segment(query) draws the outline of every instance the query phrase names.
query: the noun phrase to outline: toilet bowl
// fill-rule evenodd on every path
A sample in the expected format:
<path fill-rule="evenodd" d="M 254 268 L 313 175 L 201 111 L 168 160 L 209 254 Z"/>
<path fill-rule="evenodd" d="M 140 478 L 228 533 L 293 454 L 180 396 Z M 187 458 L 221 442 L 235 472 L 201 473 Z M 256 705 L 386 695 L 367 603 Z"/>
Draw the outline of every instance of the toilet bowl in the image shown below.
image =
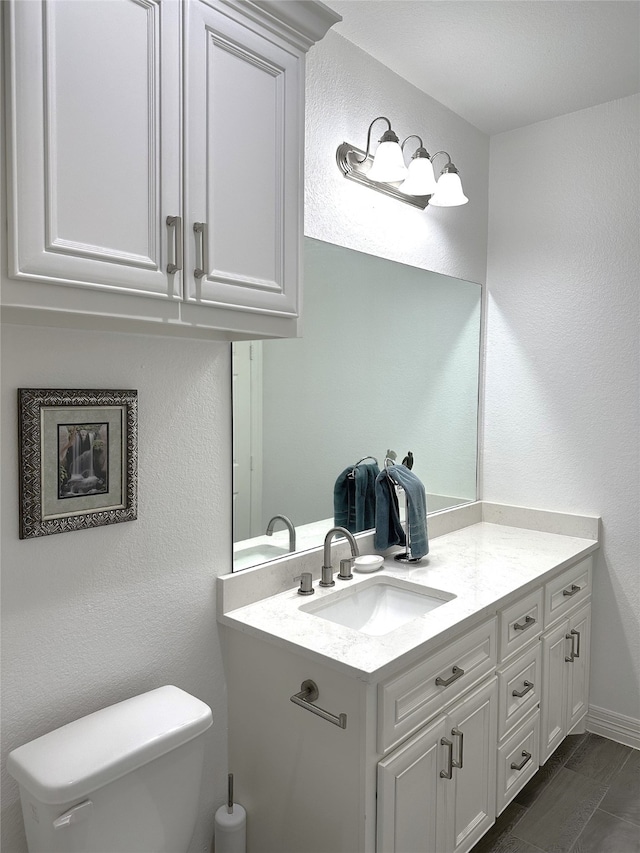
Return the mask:
<path fill-rule="evenodd" d="M 18 781 L 29 853 L 186 853 L 195 825 L 202 771 L 205 732 L 212 724 L 211 710 L 206 704 L 174 686 L 164 686 L 121 702 L 74 721 L 12 751 L 8 756 L 7 771 Z"/>

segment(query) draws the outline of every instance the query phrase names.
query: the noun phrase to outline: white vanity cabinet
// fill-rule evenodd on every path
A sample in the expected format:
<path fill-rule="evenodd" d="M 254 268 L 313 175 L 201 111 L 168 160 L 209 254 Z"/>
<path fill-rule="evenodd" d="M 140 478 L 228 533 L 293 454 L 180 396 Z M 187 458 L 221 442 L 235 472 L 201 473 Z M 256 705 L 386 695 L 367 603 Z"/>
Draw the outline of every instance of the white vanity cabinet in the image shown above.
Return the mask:
<path fill-rule="evenodd" d="M 221 605 L 229 704 L 229 764 L 235 775 L 238 799 L 248 808 L 248 853 L 463 853 L 469 852 L 567 734 L 582 725 L 588 705 L 589 628 L 592 562 L 590 540 L 554 538 L 534 532 L 512 533 L 526 542 L 510 564 L 508 551 L 493 557 L 508 533 L 482 524 L 451 535 L 453 559 L 459 560 L 464 547 L 474 554 L 468 581 L 452 579 L 449 587 L 460 591 L 445 620 L 445 606 L 437 609 L 445 627 L 435 632 L 430 613 L 381 638 L 330 623 L 311 622 L 294 589 L 243 605 L 250 583 L 240 578 L 219 578 L 219 587 L 233 606 Z M 484 596 L 476 567 L 496 558 L 492 591 Z M 290 701 L 309 678 L 317 684 L 319 694 L 302 707 Z M 543 549 L 557 546 L 558 560 L 555 565 L 543 554 L 537 573 L 536 543 Z M 422 584 L 440 583 L 435 570 L 425 567 Z M 456 606 L 467 611 L 459 621 L 450 620 Z M 422 639 L 411 646 L 406 638 L 410 632 Z M 346 727 L 332 726 L 346 714 Z M 474 613 L 471 602 L 483 596 Z"/>
<path fill-rule="evenodd" d="M 278 648 L 233 629 L 225 632 L 229 697 L 230 767 L 234 770 L 238 797 L 250 814 L 248 850 L 263 853 L 374 853 L 467 853 L 495 820 L 496 733 L 497 729 L 496 618 L 481 623 L 381 683 L 366 683 L 284 648 Z M 334 714 L 347 713 L 347 727 L 343 730 L 288 700 L 308 677 L 315 681 L 320 692 L 314 704 Z"/>
<path fill-rule="evenodd" d="M 99 3 L 68 0 L 8 2 L 5 25 L 9 64 L 8 106 L 9 270 L 2 296 L 6 319 L 65 325 L 99 317 L 100 328 L 127 328 L 136 322 L 147 331 L 207 337 L 213 329 L 229 337 L 295 336 L 299 309 L 304 113 L 304 53 L 339 18 L 320 4 L 213 0 L 115 0 Z"/>

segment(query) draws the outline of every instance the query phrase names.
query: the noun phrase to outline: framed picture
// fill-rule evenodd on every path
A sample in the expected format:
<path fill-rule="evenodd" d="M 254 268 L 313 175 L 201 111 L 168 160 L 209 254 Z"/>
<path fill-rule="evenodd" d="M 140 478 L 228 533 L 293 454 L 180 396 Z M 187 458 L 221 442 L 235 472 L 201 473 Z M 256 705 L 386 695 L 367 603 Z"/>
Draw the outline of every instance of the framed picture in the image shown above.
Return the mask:
<path fill-rule="evenodd" d="M 18 388 L 19 436 L 20 538 L 24 539 L 133 520 L 137 518 L 137 390 L 79 390 Z"/>

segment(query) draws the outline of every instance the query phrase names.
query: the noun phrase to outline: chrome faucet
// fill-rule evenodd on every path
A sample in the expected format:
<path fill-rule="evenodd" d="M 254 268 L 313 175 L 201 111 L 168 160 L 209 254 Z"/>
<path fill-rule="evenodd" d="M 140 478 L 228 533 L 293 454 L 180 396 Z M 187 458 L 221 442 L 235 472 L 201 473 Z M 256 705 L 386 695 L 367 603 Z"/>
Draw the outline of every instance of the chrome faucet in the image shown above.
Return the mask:
<path fill-rule="evenodd" d="M 296 548 L 296 538 L 295 527 L 289 518 L 283 515 L 274 515 L 269 522 L 266 531 L 266 535 L 271 536 L 273 533 L 275 524 L 277 520 L 282 520 L 288 529 L 289 533 L 289 552 L 295 552 Z"/>
<path fill-rule="evenodd" d="M 319 585 L 323 587 L 328 587 L 336 585 L 333 579 L 333 568 L 331 562 L 331 546 L 333 538 L 337 535 L 343 535 L 348 541 L 351 548 L 352 560 L 359 555 L 359 551 L 358 546 L 354 537 L 346 528 L 338 526 L 329 530 L 324 539 L 324 556 L 322 570 L 322 576 Z M 342 564 L 341 566 L 341 576 L 345 578 L 348 576 L 342 576 Z"/>

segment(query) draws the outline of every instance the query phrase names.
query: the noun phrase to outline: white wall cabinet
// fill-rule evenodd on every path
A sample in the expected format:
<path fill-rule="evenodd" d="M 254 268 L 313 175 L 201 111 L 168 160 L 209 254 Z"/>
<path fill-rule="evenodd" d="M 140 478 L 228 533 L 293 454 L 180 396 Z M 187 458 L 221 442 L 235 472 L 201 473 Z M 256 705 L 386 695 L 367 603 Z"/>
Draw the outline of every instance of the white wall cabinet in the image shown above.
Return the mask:
<path fill-rule="evenodd" d="M 61 0 L 57 2 L 16 2 L 7 5 L 7 47 L 11 60 L 9 178 L 11 235 L 10 275 L 58 284 L 119 289 L 170 297 L 179 293 L 179 285 L 166 272 L 166 215 L 181 213 L 180 144 L 180 7 L 178 3 L 140 2 L 86 3 Z M 73 307 L 73 293 L 68 293 L 69 303 Z"/>
<path fill-rule="evenodd" d="M 99 316 L 103 328 L 109 319 L 151 323 L 150 331 L 201 336 L 206 329 L 227 332 L 229 337 L 295 335 L 299 308 L 304 112 L 304 53 L 337 18 L 315 3 L 261 3 L 238 0 L 114 0 L 100 3 L 36 0 L 7 4 L 6 39 L 10 68 L 8 92 L 9 278 L 2 292 L 6 319 L 37 319 L 60 326 L 72 318 Z"/>

